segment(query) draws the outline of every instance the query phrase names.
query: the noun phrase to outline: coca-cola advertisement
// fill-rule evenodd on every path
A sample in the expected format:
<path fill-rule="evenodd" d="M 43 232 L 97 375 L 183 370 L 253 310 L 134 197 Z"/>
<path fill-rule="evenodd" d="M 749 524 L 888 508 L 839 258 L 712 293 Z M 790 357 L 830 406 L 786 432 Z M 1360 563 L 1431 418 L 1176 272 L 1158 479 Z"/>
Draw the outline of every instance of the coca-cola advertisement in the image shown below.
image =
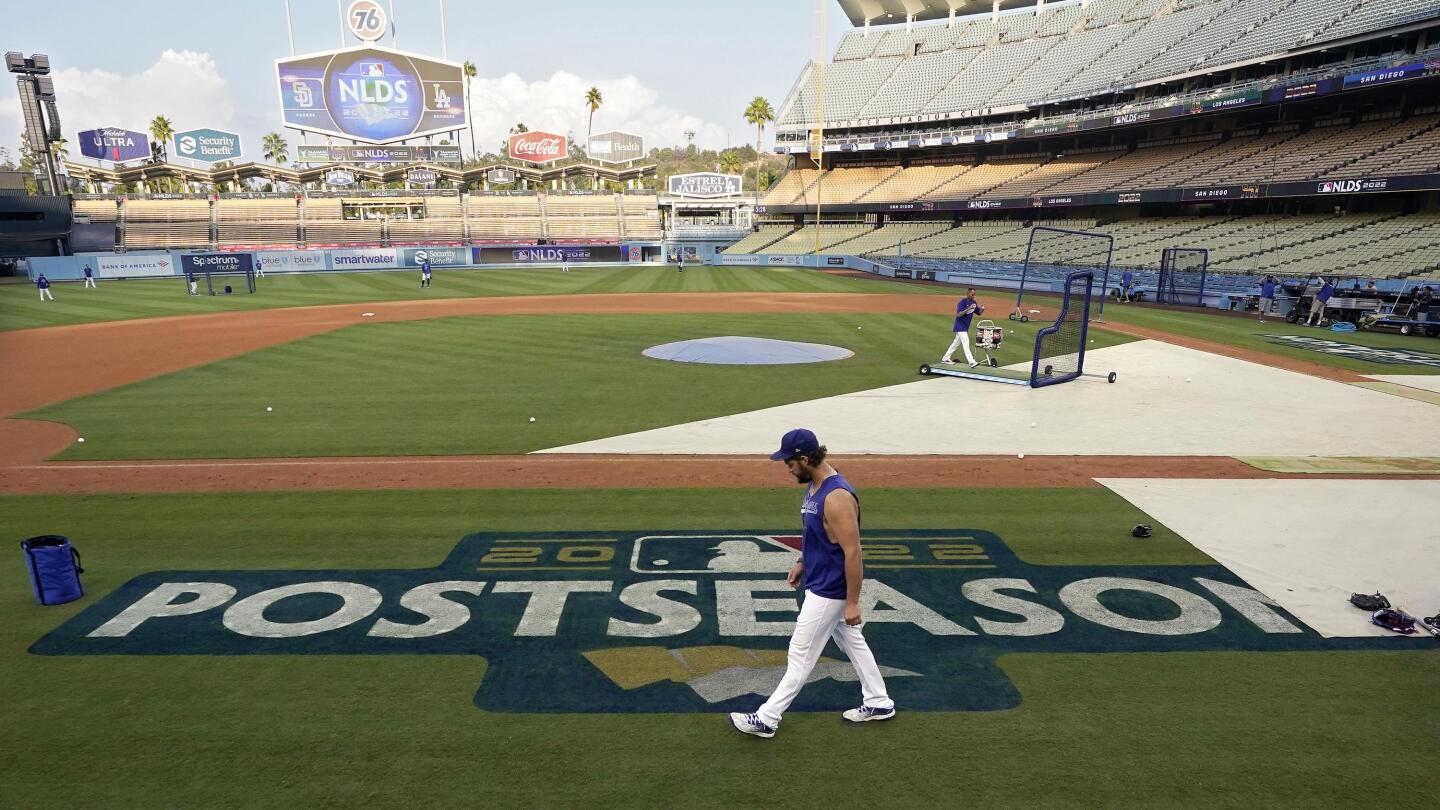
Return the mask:
<path fill-rule="evenodd" d="M 535 163 L 544 163 L 566 158 L 568 154 L 568 144 L 565 136 L 547 132 L 533 131 L 509 136 L 509 156 L 514 159 Z"/>

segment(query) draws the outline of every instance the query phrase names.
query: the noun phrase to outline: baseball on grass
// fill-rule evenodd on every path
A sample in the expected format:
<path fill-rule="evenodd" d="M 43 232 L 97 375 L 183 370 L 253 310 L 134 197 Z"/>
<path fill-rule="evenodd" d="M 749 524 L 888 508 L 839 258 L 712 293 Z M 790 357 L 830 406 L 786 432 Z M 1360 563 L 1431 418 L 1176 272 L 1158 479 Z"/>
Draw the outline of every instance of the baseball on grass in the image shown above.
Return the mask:
<path fill-rule="evenodd" d="M 271 406 L 267 406 L 266 409 L 267 412 L 271 412 L 273 409 Z"/>
<path fill-rule="evenodd" d="M 531 416 L 533 417 L 529 417 L 529 422 L 533 422 L 532 423 L 536 421 L 535 417 Z"/>
<path fill-rule="evenodd" d="M 78 442 L 82 443 L 86 441 L 84 437 L 79 437 L 78 440 Z"/>

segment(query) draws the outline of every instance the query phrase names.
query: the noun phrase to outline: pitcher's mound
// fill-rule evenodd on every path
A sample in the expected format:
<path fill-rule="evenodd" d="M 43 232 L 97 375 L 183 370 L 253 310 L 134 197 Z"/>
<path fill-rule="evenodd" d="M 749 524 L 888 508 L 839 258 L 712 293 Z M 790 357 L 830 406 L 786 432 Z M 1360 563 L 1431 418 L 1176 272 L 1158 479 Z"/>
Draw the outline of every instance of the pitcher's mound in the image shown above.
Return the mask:
<path fill-rule="evenodd" d="M 853 352 L 841 347 L 819 344 L 739 336 L 723 336 L 675 342 L 654 346 L 643 350 L 645 356 L 657 359 L 694 363 L 736 365 L 773 365 L 811 363 L 844 359 L 853 356 Z"/>

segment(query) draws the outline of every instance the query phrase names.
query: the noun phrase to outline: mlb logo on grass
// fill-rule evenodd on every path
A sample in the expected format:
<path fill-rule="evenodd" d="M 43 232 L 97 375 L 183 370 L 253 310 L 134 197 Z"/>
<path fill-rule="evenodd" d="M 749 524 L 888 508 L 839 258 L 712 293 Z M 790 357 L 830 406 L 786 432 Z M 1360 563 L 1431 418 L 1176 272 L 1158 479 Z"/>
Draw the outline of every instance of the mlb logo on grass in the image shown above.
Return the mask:
<path fill-rule="evenodd" d="M 797 536 L 752 535 L 684 535 L 640 537 L 636 540 L 632 568 L 635 573 L 674 574 L 753 573 L 786 574 L 800 558 L 801 538 Z"/>

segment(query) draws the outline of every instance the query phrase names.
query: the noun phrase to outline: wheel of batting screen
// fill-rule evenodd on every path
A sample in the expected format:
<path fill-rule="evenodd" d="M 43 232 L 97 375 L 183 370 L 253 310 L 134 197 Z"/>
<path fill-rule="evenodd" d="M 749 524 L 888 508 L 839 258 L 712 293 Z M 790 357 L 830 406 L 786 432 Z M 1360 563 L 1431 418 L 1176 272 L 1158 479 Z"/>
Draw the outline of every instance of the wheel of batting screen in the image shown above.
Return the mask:
<path fill-rule="evenodd" d="M 1116 372 L 1111 371 L 1108 375 L 1107 379 L 1108 383 L 1113 384 L 1116 382 L 1117 376 Z"/>
<path fill-rule="evenodd" d="M 998 366 L 998 361 L 994 358 L 989 358 L 988 365 L 993 368 Z"/>
<path fill-rule="evenodd" d="M 1018 318 L 1017 317 L 1016 313 L 1013 312 L 1009 314 L 1009 320 L 1014 321 Z"/>
<path fill-rule="evenodd" d="M 928 364 L 920 364 L 918 372 L 921 375 L 929 375 L 931 372 L 931 366 Z"/>
<path fill-rule="evenodd" d="M 1409 335 L 1414 331 L 1412 326 L 1408 324 L 1404 324 L 1399 327 L 1399 333 L 1402 335 Z"/>
<path fill-rule="evenodd" d="M 1043 372 L 1043 376 L 1047 377 L 1052 376 L 1053 370 L 1053 366 L 1047 364 L 1044 368 Z"/>
<path fill-rule="evenodd" d="M 1020 322 L 1024 323 L 1028 323 L 1030 319 L 1029 319 L 1028 315 L 1021 315 L 1020 318 Z"/>

